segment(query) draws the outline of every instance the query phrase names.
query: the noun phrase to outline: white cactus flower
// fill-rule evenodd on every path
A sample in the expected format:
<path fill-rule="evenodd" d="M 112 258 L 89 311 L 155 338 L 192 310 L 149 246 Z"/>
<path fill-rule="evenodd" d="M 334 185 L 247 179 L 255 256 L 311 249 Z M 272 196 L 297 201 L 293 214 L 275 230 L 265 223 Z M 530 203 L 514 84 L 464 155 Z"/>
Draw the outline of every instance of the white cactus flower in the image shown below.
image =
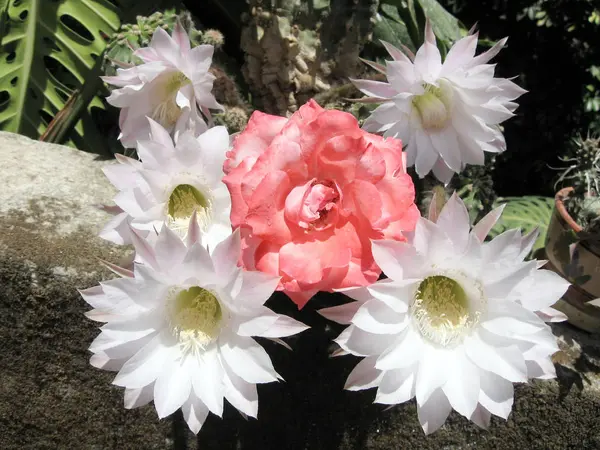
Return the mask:
<path fill-rule="evenodd" d="M 504 47 L 507 39 L 503 39 L 483 54 L 475 56 L 478 34 L 469 35 L 456 42 L 449 51 L 443 63 L 429 20 L 427 21 L 424 42 L 415 55 L 404 53 L 390 44 L 383 42 L 394 61 L 387 61 L 385 66 L 368 62 L 373 67 L 387 76 L 387 82 L 367 80 L 350 80 L 365 94 L 375 101 L 380 100 L 383 104 L 376 108 L 365 122 L 363 128 L 371 132 L 383 132 L 384 136 L 399 137 L 406 145 L 408 167 L 414 165 L 418 176 L 423 177 L 432 171 L 441 182 L 448 183 L 454 174 L 463 170 L 466 164 L 483 165 L 485 152 L 497 153 L 505 150 L 506 144 L 498 125 L 512 116 L 518 105 L 512 101 L 527 92 L 509 80 L 494 77 L 495 65 L 487 63 Z"/>
<path fill-rule="evenodd" d="M 103 282 L 98 286 L 82 291 L 82 296 L 94 309 L 87 314 L 90 319 L 107 323 L 101 327 L 101 333 L 91 344 L 91 364 L 98 368 L 119 371 L 112 384 L 125 388 L 125 408 L 134 408 L 153 401 L 159 417 L 163 418 L 181 408 L 186 422 L 193 433 L 198 433 L 209 412 L 221 416 L 223 411 L 223 398 L 247 416 L 256 417 L 258 410 L 257 384 L 280 380 L 266 352 L 252 337 L 280 338 L 306 330 L 306 326 L 288 317 L 274 313 L 263 305 L 277 287 L 279 278 L 257 272 L 248 272 L 236 266 L 242 250 L 238 231 L 217 245 L 211 255 L 198 239 L 200 235 L 197 222 L 192 219 L 186 244 L 166 226 L 153 244 L 132 232 L 134 246 L 139 257 L 132 272 L 116 268 L 123 278 Z"/>
<path fill-rule="evenodd" d="M 349 325 L 336 340 L 344 351 L 364 358 L 348 377 L 346 389 L 357 390 L 378 387 L 375 402 L 392 405 L 402 403 L 416 397 L 419 420 L 425 432 L 430 433 L 442 426 L 452 408 L 482 427 L 488 425 L 491 413 L 507 419 L 513 406 L 513 382 L 525 382 L 530 378 L 550 378 L 556 375 L 550 356 L 558 350 L 557 342 L 546 322 L 565 320 L 563 314 L 551 308 L 570 284 L 554 272 L 541 270 L 539 261 L 523 261 L 536 239 L 536 232 L 522 238 L 519 230 L 508 231 L 485 243 L 485 237 L 501 213 L 500 209 L 493 211 L 471 230 L 466 206 L 455 194 L 444 207 L 436 223 L 420 218 L 413 236 L 405 243 L 387 240 L 372 241 L 374 258 L 388 278 L 368 287 L 343 290 L 356 302 L 321 310 L 321 314 L 335 321 Z"/>
<path fill-rule="evenodd" d="M 209 108 L 222 109 L 211 92 L 215 76 L 209 72 L 215 47 L 208 45 L 201 45 L 191 48 L 189 37 L 181 25 L 177 22 L 172 37 L 162 28 L 157 28 L 149 46 L 135 51 L 134 55 L 142 59 L 144 63 L 130 68 L 117 70 L 117 76 L 103 77 L 104 81 L 117 87 L 107 99 L 110 104 L 121 109 L 119 122 L 121 129 L 120 140 L 125 147 L 134 148 L 137 140 L 147 140 L 150 132 L 147 117 L 151 118 L 175 135 L 186 130 L 190 130 L 197 135 L 206 130 L 207 126 L 201 115 L 210 116 Z"/>
<path fill-rule="evenodd" d="M 196 138 L 189 130 L 180 135 L 175 146 L 168 132 L 156 122 L 148 118 L 151 131 L 151 140 L 139 141 L 137 150 L 140 161 L 117 154 L 118 163 L 104 167 L 103 171 L 111 182 L 120 191 L 114 200 L 122 212 L 114 217 L 100 233 L 101 237 L 118 244 L 131 244 L 129 225 L 138 230 L 145 236 L 155 235 L 154 230 L 160 230 L 165 223 L 183 238 L 186 234 L 191 216 L 195 212 L 204 240 L 211 249 L 219 242 L 231 234 L 230 212 L 231 204 L 229 192 L 222 180 L 224 163 L 229 146 L 229 136 L 224 126 L 212 127 Z"/>

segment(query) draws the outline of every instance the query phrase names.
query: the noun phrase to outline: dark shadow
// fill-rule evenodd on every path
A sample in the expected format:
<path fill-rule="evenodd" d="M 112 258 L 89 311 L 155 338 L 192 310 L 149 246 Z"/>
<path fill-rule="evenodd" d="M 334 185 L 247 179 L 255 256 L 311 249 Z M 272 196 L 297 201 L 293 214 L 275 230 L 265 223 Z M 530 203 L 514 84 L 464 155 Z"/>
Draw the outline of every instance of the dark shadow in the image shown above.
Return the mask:
<path fill-rule="evenodd" d="M 315 311 L 320 308 L 344 302 L 337 295 L 323 294 L 312 299 L 307 307 L 300 312 L 284 294 L 276 293 L 266 305 L 278 312 L 288 314 L 312 327 L 298 336 L 285 339 L 294 348 L 292 352 L 273 342 L 263 339 L 259 342 L 266 348 L 276 369 L 287 382 L 273 383 L 259 386 L 259 408 L 258 419 L 244 419 L 231 405 L 226 405 L 223 419 L 210 415 L 197 437 L 197 450 L 237 450 L 294 449 L 328 450 L 336 448 L 344 441 L 344 448 L 364 449 L 368 430 L 381 406 L 372 404 L 374 392 L 347 392 L 343 388 L 346 378 L 359 359 L 353 356 L 329 357 L 330 353 L 338 347 L 332 341 L 343 328 L 324 319 Z"/>
<path fill-rule="evenodd" d="M 548 2 L 529 0 L 500 1 L 496 0 L 465 1 L 443 0 L 439 2 L 452 12 L 469 28 L 476 23 L 483 36 L 495 42 L 509 34 L 508 46 L 492 61 L 497 64 L 496 76 L 509 77 L 520 75 L 516 83 L 530 91 L 518 99 L 519 106 L 515 117 L 503 124 L 508 151 L 498 157 L 494 174 L 494 187 L 500 196 L 519 196 L 524 194 L 554 196 L 553 181 L 556 177 L 556 172 L 549 168 L 559 163 L 557 156 L 564 152 L 564 147 L 574 130 L 582 130 L 584 135 L 587 127 L 594 120 L 594 114 L 584 112 L 582 97 L 585 86 L 596 82 L 588 71 L 592 61 L 598 61 L 600 47 L 587 44 L 597 40 L 597 28 L 586 20 L 594 2 L 571 0 Z M 526 14 L 532 10 L 547 14 L 548 21 L 544 24 L 539 23 L 536 16 Z M 564 32 L 572 23 L 578 23 L 577 28 L 571 32 Z M 479 52 L 487 48 L 482 45 Z"/>
<path fill-rule="evenodd" d="M 242 21 L 242 15 L 248 12 L 249 8 L 245 1 L 235 0 L 206 0 L 201 2 L 193 0 L 183 0 L 185 7 L 198 19 L 196 24 L 198 28 L 204 27 L 217 29 L 223 33 L 225 37 L 224 51 L 231 57 L 237 60 L 240 65 L 244 62 L 244 55 L 240 48 Z"/>
<path fill-rule="evenodd" d="M 574 386 L 576 386 L 580 392 L 584 388 L 583 384 L 583 380 L 581 374 L 574 370 L 566 366 L 564 366 L 556 363 L 555 367 L 556 369 L 557 379 L 559 386 L 559 400 L 564 400 L 569 394 Z"/>
<path fill-rule="evenodd" d="M 562 330 L 561 334 L 567 345 L 572 348 L 580 347 L 581 349 L 575 361 L 571 363 L 569 367 L 559 362 L 555 364 L 557 379 L 559 386 L 559 399 L 562 400 L 569 394 L 575 385 L 580 393 L 583 390 L 594 382 L 586 374 L 590 373 L 595 374 L 600 373 L 600 366 L 594 362 L 591 358 L 600 358 L 600 348 L 587 344 L 584 339 L 575 340 L 572 336 L 587 336 L 587 332 L 577 329 L 568 323 L 563 323 L 558 325 Z"/>
<path fill-rule="evenodd" d="M 169 417 L 172 423 L 173 450 L 188 450 L 187 439 L 188 428 L 183 416 L 181 409 L 179 409 Z"/>

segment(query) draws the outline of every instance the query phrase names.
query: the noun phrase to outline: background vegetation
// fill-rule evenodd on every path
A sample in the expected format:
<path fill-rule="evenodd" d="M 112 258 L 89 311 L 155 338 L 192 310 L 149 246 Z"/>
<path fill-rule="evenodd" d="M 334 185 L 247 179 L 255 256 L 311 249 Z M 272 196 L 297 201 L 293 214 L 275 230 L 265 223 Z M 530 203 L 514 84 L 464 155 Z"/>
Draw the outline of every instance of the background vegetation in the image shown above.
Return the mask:
<path fill-rule="evenodd" d="M 516 117 L 504 124 L 508 150 L 481 170 L 472 170 L 453 183 L 458 190 L 469 186 L 476 191 L 472 197 L 481 209 L 488 209 L 498 197 L 530 195 L 553 196 L 559 156 L 567 153 L 568 144 L 575 135 L 600 132 L 600 5 L 594 0 L 310 0 L 151 0 L 142 2 L 135 0 L 0 0 L 0 129 L 107 154 L 121 150 L 116 142 L 118 113 L 102 100 L 107 92 L 97 76 L 108 67 L 99 63 L 104 46 L 114 49 L 115 42 L 123 42 L 123 33 L 133 33 L 142 16 L 170 9 L 189 10 L 198 30 L 217 29 L 226 38 L 216 55 L 218 81 L 215 86 L 219 98 L 231 107 L 223 121 L 234 128 L 240 128 L 254 108 L 280 114 L 311 97 L 325 104 L 350 110 L 360 118 L 367 113 L 366 107 L 345 103 L 343 99 L 360 95 L 347 83 L 347 76 L 365 75 L 367 69 L 353 55 L 379 61 L 386 55 L 377 40 L 381 38 L 415 49 L 422 40 L 422 26 L 425 15 L 434 18 L 434 30 L 446 48 L 477 22 L 482 38 L 482 49 L 506 35 L 510 36 L 508 47 L 496 58 L 498 75 L 513 77 L 530 92 L 520 98 Z M 307 81 L 300 77 L 277 81 L 284 95 L 292 94 L 291 103 L 266 94 L 267 88 L 248 68 L 253 64 L 248 49 L 249 30 L 267 27 L 272 15 L 278 16 L 280 36 L 297 26 L 304 32 L 298 36 L 299 55 L 317 75 Z M 305 55 L 317 52 L 328 65 L 313 68 Z M 256 40 L 250 47 L 282 44 Z M 344 54 L 357 64 L 343 64 Z M 291 53 L 291 47 L 277 47 L 280 51 Z"/>

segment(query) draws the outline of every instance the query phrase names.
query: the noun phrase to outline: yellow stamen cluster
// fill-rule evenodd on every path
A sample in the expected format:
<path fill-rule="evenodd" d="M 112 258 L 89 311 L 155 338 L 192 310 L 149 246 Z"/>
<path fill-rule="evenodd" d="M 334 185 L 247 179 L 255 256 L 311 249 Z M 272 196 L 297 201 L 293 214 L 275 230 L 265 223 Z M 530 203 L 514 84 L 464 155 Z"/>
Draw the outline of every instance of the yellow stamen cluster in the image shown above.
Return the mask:
<path fill-rule="evenodd" d="M 175 125 L 181 114 L 181 110 L 176 101 L 176 97 L 179 90 L 192 82 L 181 72 L 164 75 L 158 82 L 161 86 L 162 94 L 158 96 L 159 100 L 152 112 L 152 118 L 165 127 L 169 128 Z"/>
<path fill-rule="evenodd" d="M 441 82 L 439 87 L 427 84 L 424 86 L 425 92 L 424 94 L 414 97 L 412 103 L 420 118 L 422 125 L 425 130 L 438 130 L 444 128 L 449 120 L 451 115 L 451 90 L 445 88 Z"/>
<path fill-rule="evenodd" d="M 413 319 L 422 336 L 435 344 L 445 347 L 451 346 L 459 342 L 464 335 L 478 320 L 478 314 L 471 311 L 467 294 L 458 282 L 448 277 L 441 275 L 426 277 L 419 285 L 415 294 L 411 309 Z"/>
<path fill-rule="evenodd" d="M 198 223 L 201 229 L 205 231 L 211 221 L 212 208 L 211 201 L 199 190 L 193 186 L 188 184 L 180 184 L 175 187 L 169 197 L 167 203 L 167 223 L 177 234 L 184 236 L 188 228 L 190 219 L 194 211 L 196 211 Z"/>
<path fill-rule="evenodd" d="M 216 340 L 222 323 L 223 313 L 221 306 L 216 296 L 212 292 L 194 285 L 189 289 L 177 291 L 172 297 L 169 314 L 171 331 L 177 339 L 185 352 L 189 351 L 196 352 L 203 350 L 208 345 Z"/>

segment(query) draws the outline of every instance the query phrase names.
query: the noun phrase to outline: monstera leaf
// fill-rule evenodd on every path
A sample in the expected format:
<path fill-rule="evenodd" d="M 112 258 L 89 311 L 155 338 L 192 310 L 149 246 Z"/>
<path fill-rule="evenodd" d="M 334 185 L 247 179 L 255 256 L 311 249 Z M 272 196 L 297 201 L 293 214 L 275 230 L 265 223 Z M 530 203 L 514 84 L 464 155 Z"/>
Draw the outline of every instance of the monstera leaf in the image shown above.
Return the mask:
<path fill-rule="evenodd" d="M 2 14 L 0 21 L 0 129 L 22 134 L 37 139 L 43 134 L 53 117 L 64 108 L 70 97 L 75 93 L 81 106 L 76 111 L 80 118 L 70 135 L 72 144 L 94 151 L 103 141 L 90 112 L 95 108 L 104 109 L 103 101 L 96 95 L 101 84 L 99 70 L 107 39 L 120 25 L 117 7 L 108 0 L 0 0 Z"/>
<path fill-rule="evenodd" d="M 520 228 L 523 234 L 530 232 L 537 227 L 539 230 L 539 235 L 532 250 L 532 253 L 544 246 L 547 231 L 553 211 L 554 203 L 554 198 L 536 196 L 526 196 L 522 197 L 508 197 L 499 199 L 498 204 L 506 203 L 502 216 L 490 232 L 490 236 L 493 237 L 509 229 Z"/>

